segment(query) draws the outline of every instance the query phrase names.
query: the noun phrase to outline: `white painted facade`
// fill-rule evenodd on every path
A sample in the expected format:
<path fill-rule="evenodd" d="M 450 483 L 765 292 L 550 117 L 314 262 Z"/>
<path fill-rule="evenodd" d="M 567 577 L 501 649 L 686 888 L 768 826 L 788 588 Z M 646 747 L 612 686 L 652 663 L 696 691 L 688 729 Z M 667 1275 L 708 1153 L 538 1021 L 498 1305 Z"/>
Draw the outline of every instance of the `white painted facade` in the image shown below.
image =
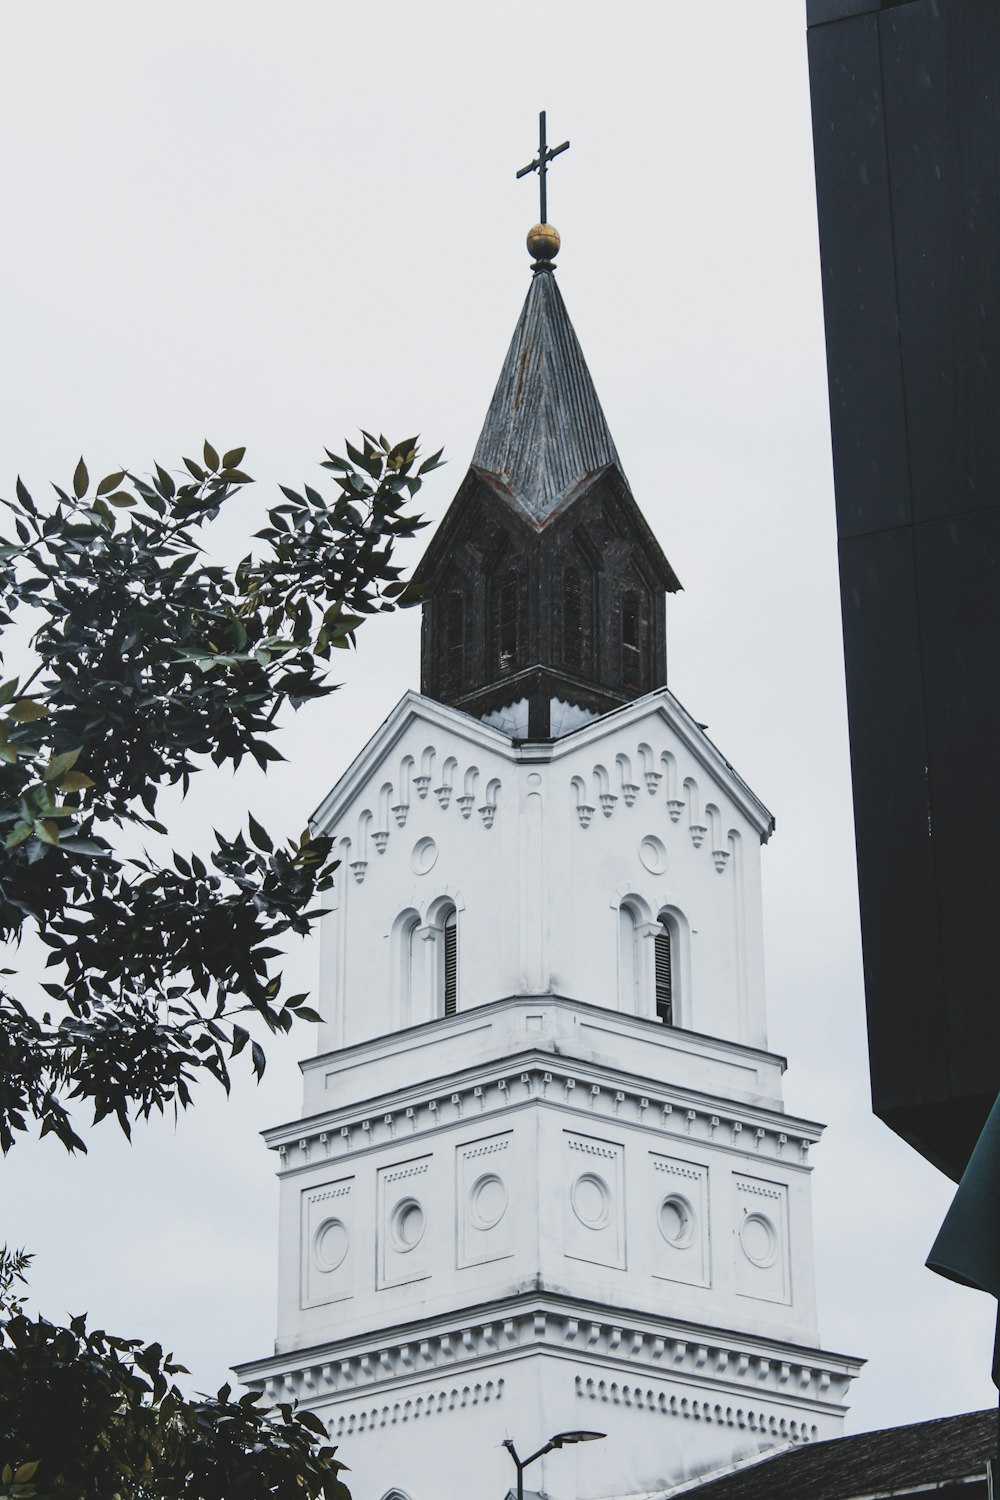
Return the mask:
<path fill-rule="evenodd" d="M 772 817 L 666 688 L 544 744 L 517 744 L 498 728 L 410 692 L 318 809 L 316 824 L 336 838 L 343 863 L 334 910 L 323 921 L 320 1055 L 305 1064 L 303 1117 L 266 1135 L 280 1156 L 281 1202 L 278 1333 L 275 1356 L 240 1368 L 241 1377 L 276 1398 L 293 1395 L 321 1415 L 350 1467 L 354 1500 L 503 1497 L 514 1478 L 503 1437 L 527 1454 L 560 1429 L 597 1428 L 607 1440 L 554 1452 L 527 1472 L 528 1487 L 556 1500 L 653 1495 L 774 1444 L 837 1436 L 858 1361 L 819 1350 L 812 1268 L 809 1149 L 822 1127 L 783 1112 L 780 1058 L 767 1053 L 759 857 Z M 672 934 L 674 1026 L 656 1020 L 653 950 L 661 922 Z M 445 925 L 452 919 L 457 941 L 456 1013 L 444 1013 Z"/>

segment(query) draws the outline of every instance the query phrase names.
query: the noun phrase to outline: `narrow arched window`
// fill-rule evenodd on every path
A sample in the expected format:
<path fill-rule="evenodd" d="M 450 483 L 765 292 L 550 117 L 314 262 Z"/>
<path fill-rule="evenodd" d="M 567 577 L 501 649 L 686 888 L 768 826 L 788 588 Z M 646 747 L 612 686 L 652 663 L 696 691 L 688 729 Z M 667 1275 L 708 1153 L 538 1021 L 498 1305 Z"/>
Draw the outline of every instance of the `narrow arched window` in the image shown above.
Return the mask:
<path fill-rule="evenodd" d="M 655 958 L 655 1003 L 657 1019 L 665 1025 L 672 1026 L 674 1022 L 672 950 L 672 935 L 665 919 L 661 916 L 659 929 L 654 938 Z"/>
<path fill-rule="evenodd" d="M 624 1013 L 635 1014 L 639 1011 L 638 989 L 640 968 L 637 947 L 637 929 L 635 912 L 624 902 L 619 908 L 619 1007 Z"/>
<path fill-rule="evenodd" d="M 502 674 L 510 674 L 516 670 L 518 650 L 518 582 L 515 574 L 507 573 L 500 582 L 497 609 L 497 633 L 499 669 Z"/>
<path fill-rule="evenodd" d="M 579 571 L 573 566 L 564 569 L 563 584 L 563 654 L 565 667 L 573 671 L 581 671 L 583 662 L 583 651 L 582 628 L 583 624 L 582 603 L 582 585 Z"/>
<path fill-rule="evenodd" d="M 642 687 L 641 629 L 640 605 L 637 593 L 629 590 L 623 595 L 621 619 L 622 665 L 623 682 L 629 687 Z"/>
<path fill-rule="evenodd" d="M 420 1012 L 421 989 L 419 963 L 420 956 L 417 935 L 420 923 L 419 915 L 413 910 L 401 914 L 394 925 L 392 937 L 394 953 L 394 985 L 398 1025 L 405 1027 L 424 1019 Z"/>
<path fill-rule="evenodd" d="M 442 971 L 443 1013 L 447 1017 L 457 1013 L 457 914 L 453 906 L 445 915 L 443 925 L 443 958 Z"/>
<path fill-rule="evenodd" d="M 444 632 L 442 669 L 444 691 L 457 692 L 461 690 L 464 678 L 465 622 L 464 598 L 460 592 L 455 591 L 448 594 L 444 602 Z"/>

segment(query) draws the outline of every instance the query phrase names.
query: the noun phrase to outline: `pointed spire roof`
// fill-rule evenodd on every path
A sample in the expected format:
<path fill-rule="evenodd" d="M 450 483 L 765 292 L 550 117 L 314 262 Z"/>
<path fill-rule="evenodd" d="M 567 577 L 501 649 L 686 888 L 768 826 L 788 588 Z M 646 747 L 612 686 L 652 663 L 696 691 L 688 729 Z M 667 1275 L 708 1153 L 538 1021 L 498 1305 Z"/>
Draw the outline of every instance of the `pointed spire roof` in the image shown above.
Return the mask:
<path fill-rule="evenodd" d="M 621 473 L 620 461 L 578 340 L 549 264 L 537 265 L 472 460 L 472 468 L 540 530 L 572 496 L 599 471 L 612 465 Z"/>

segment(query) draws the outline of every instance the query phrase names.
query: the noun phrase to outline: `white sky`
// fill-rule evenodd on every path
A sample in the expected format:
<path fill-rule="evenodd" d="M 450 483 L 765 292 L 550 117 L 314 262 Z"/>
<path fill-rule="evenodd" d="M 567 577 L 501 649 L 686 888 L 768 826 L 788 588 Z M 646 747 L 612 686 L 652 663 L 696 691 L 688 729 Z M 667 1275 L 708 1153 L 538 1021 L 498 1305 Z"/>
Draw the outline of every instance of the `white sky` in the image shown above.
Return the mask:
<path fill-rule="evenodd" d="M 870 1116 L 802 0 L 620 1 L 372 1 L 152 0 L 54 0 L 0 11 L 0 201 L 5 205 L 0 490 L 68 481 L 81 451 L 95 476 L 124 465 L 174 467 L 208 435 L 219 448 L 247 443 L 246 468 L 265 482 L 217 545 L 234 559 L 277 480 L 317 479 L 321 452 L 361 425 L 446 446 L 450 464 L 425 492 L 428 515 L 440 517 L 466 468 L 529 278 L 523 235 L 537 216 L 536 186 L 513 176 L 534 155 L 538 109 L 548 109 L 550 141 L 573 141 L 550 172 L 550 217 L 564 236 L 558 276 L 635 494 L 686 587 L 668 606 L 671 686 L 778 817 L 764 872 L 771 1047 L 788 1055 L 787 1107 L 830 1124 L 813 1157 L 820 1323 L 827 1348 L 868 1357 L 849 1424 L 855 1431 L 989 1404 L 993 1304 L 922 1269 L 952 1187 Z M 130 1148 L 108 1123 L 89 1135 L 89 1158 L 69 1161 L 54 1142 L 22 1144 L 0 1169 L 1 1237 L 36 1251 L 33 1290 L 49 1317 L 85 1310 L 112 1331 L 160 1339 L 186 1361 L 199 1389 L 220 1384 L 230 1362 L 267 1354 L 274 1336 L 276 1191 L 258 1130 L 298 1113 L 298 1058 L 314 1046 L 307 1027 L 273 1046 L 263 1087 L 242 1076 L 230 1104 L 208 1083 L 188 1117 L 139 1129 Z M 207 775 L 176 821 L 179 841 L 196 847 L 208 820 L 233 831 L 247 802 L 272 830 L 293 833 L 406 688 L 418 685 L 417 618 L 411 613 L 367 626 L 335 698 L 292 721 L 282 741 L 290 763 L 268 777 Z M 294 989 L 312 986 L 316 956 L 310 945 L 289 966 Z"/>

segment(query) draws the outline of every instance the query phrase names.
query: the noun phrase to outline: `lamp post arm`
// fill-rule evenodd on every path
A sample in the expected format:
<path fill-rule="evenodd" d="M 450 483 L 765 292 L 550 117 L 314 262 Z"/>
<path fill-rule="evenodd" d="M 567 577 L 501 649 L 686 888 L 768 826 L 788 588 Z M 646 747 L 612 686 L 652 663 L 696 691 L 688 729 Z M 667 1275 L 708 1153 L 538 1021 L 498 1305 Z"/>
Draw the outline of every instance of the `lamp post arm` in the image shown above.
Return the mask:
<path fill-rule="evenodd" d="M 526 1459 L 520 1460 L 512 1439 L 505 1439 L 502 1444 L 508 1451 L 515 1465 L 517 1474 L 517 1500 L 523 1500 L 523 1472 L 532 1463 L 560 1445 L 550 1440 Z"/>
<path fill-rule="evenodd" d="M 528 1458 L 523 1461 L 521 1466 L 525 1468 L 538 1459 L 553 1450 L 559 1445 L 551 1441 L 549 1441 Z"/>

